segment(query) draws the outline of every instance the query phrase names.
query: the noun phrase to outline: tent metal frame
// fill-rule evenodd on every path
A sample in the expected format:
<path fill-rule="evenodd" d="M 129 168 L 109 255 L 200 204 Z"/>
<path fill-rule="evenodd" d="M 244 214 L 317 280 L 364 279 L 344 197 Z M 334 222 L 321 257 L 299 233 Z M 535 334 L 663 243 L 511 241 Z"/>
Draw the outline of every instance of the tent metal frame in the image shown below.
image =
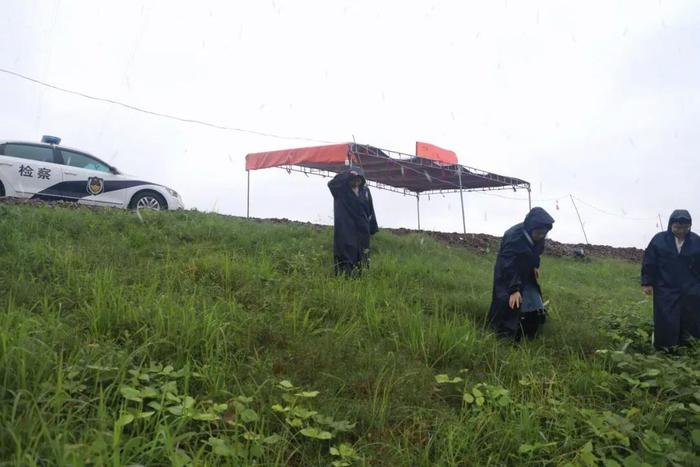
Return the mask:
<path fill-rule="evenodd" d="M 509 177 L 505 177 L 468 166 L 458 164 L 441 166 L 442 169 L 457 175 L 459 183 L 455 184 L 443 180 L 439 180 L 455 186 L 454 188 L 429 190 L 419 192 L 384 184 L 371 180 L 366 181 L 369 186 L 386 191 L 416 198 L 417 220 L 418 230 L 421 230 L 420 221 L 420 201 L 421 195 L 439 195 L 459 193 L 464 234 L 466 234 L 466 222 L 463 192 L 483 192 L 525 189 L 528 194 L 528 207 L 532 209 L 531 192 L 531 186 L 529 182 Z M 419 173 L 420 167 L 429 167 L 434 168 L 434 162 L 416 156 L 389 150 L 386 150 L 364 145 L 354 144 L 352 149 L 361 148 L 372 148 L 388 155 L 390 160 Z M 330 178 L 337 174 L 337 171 L 301 165 L 283 165 L 277 167 L 290 173 L 294 172 Z M 462 186 L 462 173 L 486 180 L 503 184 L 499 186 L 468 188 Z M 247 197 L 246 216 L 250 218 L 250 170 L 247 170 Z M 388 158 L 368 153 L 358 153 L 363 156 L 380 158 L 384 161 Z M 351 161 L 351 155 L 348 155 L 348 165 Z M 430 178 L 426 173 L 426 177 Z"/>

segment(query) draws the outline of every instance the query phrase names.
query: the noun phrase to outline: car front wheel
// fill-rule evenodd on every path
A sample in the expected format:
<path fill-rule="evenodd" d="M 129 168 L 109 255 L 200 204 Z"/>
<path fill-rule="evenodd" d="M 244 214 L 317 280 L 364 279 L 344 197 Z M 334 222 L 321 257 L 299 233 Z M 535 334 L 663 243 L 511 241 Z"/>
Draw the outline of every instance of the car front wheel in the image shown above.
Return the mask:
<path fill-rule="evenodd" d="M 144 209 L 154 210 L 159 211 L 167 209 L 167 205 L 163 197 L 158 193 L 150 191 L 144 191 L 136 194 L 132 199 L 129 205 L 129 209 L 139 210 Z"/>

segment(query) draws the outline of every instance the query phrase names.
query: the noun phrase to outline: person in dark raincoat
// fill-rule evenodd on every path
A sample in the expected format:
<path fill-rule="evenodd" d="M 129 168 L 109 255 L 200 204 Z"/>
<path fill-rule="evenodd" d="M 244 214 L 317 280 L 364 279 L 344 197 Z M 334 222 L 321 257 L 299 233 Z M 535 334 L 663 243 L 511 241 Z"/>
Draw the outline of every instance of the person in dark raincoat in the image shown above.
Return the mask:
<path fill-rule="evenodd" d="M 674 346 L 687 344 L 690 337 L 700 338 L 700 236 L 690 231 L 692 220 L 688 210 L 675 210 L 670 217 L 667 231 L 656 234 L 651 241 L 645 251 L 641 270 L 641 284 L 645 293 L 653 296 L 654 318 L 654 344 L 657 349 L 667 349 Z"/>
<path fill-rule="evenodd" d="M 378 232 L 378 227 L 371 195 L 366 183 L 363 170 L 359 167 L 351 166 L 349 170 L 335 176 L 328 184 L 334 199 L 334 265 L 336 274 L 345 274 L 353 277 L 359 274 L 362 268 L 369 266 L 369 258 L 370 236 Z"/>
<path fill-rule="evenodd" d="M 539 276 L 540 256 L 544 249 L 545 237 L 552 228 L 554 220 L 544 209 L 535 206 L 526 216 L 524 222 L 516 225 L 507 230 L 502 239 L 494 270 L 494 279 L 491 306 L 488 321 L 498 336 L 519 340 L 523 335 L 529 338 L 535 337 L 540 330 L 545 319 L 545 312 L 538 280 Z"/>

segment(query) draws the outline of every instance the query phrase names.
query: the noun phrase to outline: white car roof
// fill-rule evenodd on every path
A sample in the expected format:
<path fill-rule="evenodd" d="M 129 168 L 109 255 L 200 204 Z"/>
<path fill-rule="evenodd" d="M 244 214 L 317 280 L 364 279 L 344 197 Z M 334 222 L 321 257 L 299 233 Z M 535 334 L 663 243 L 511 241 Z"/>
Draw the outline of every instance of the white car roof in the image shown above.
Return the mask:
<path fill-rule="evenodd" d="M 0 140 L 0 145 L 5 144 L 24 144 L 37 146 L 50 147 L 56 147 L 81 153 L 87 155 L 96 159 L 109 167 L 114 167 L 108 163 L 96 156 L 90 153 L 80 149 L 74 148 L 68 146 L 64 146 L 59 144 L 51 144 L 47 143 L 39 142 L 8 140 Z"/>
<path fill-rule="evenodd" d="M 84 150 L 58 144 L 52 144 L 40 142 L 27 141 L 7 140 L 0 140 L 0 144 L 25 144 L 37 146 L 52 147 L 58 147 L 62 149 L 70 150 L 78 152 L 95 157 L 94 155 Z"/>

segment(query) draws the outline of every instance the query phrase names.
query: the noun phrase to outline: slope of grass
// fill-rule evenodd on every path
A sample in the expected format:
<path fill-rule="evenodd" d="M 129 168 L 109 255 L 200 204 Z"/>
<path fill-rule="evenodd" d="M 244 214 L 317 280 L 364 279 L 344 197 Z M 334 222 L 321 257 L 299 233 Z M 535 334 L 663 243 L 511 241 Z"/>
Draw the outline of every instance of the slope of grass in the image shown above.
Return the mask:
<path fill-rule="evenodd" d="M 418 234 L 400 237 L 380 232 L 374 239 L 372 269 L 358 280 L 336 278 L 331 275 L 331 230 L 299 225 L 272 225 L 194 212 L 130 214 L 125 212 L 0 205 L 0 461 L 8 465 L 399 465 L 697 465 L 700 442 L 700 366 L 695 348 L 671 356 L 654 354 L 648 345 L 652 305 L 639 294 L 638 265 L 610 260 L 543 259 L 542 281 L 551 314 L 544 335 L 536 341 L 515 345 L 498 341 L 483 327 L 490 300 L 493 257 L 444 246 Z"/>

